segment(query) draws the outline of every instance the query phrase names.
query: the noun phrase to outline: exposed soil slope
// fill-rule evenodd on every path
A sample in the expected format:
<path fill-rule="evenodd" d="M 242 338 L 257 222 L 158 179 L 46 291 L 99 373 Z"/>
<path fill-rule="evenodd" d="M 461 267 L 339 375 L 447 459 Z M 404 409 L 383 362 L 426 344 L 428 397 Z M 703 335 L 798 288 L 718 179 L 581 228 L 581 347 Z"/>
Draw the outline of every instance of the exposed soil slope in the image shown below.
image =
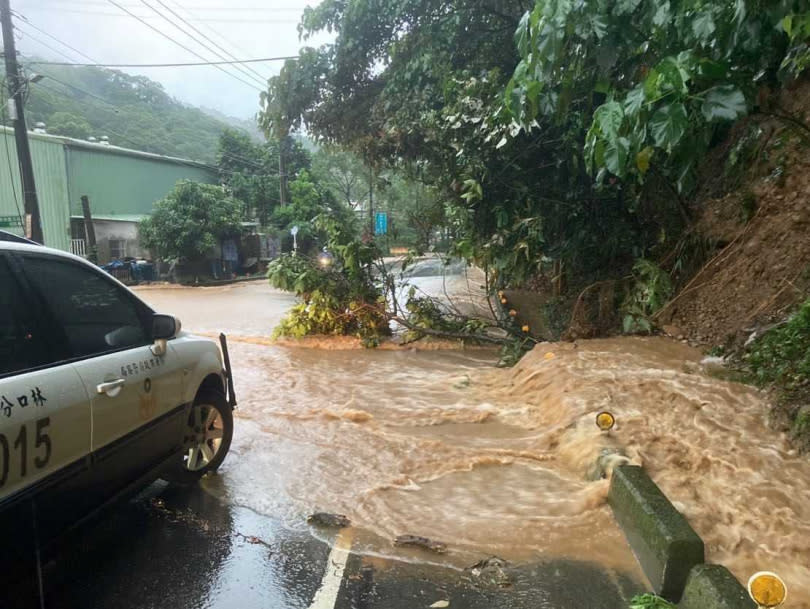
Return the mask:
<path fill-rule="evenodd" d="M 744 338 L 753 330 L 780 318 L 810 293 L 810 139 L 810 132 L 770 116 L 754 116 L 735 126 L 726 143 L 716 149 L 706 165 L 700 193 L 697 199 L 698 232 L 718 244 L 718 253 L 658 315 L 659 323 L 672 325 L 689 338 L 705 345 L 725 345 Z M 785 92 L 777 114 L 786 111 L 806 124 L 810 124 L 810 82 Z"/>

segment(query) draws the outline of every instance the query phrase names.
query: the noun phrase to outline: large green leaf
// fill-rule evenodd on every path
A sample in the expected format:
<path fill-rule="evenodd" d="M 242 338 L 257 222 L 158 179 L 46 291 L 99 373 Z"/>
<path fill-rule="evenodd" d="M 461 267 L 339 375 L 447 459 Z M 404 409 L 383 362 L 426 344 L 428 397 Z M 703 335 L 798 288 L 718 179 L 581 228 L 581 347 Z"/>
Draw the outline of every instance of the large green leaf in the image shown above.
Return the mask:
<path fill-rule="evenodd" d="M 614 11 L 616 15 L 626 15 L 634 12 L 641 2 L 641 0 L 617 0 Z"/>
<path fill-rule="evenodd" d="M 605 148 L 604 157 L 604 166 L 612 173 L 620 177 L 624 176 L 629 153 L 630 143 L 628 139 L 623 137 L 619 137 L 608 142 Z"/>
<path fill-rule="evenodd" d="M 686 85 L 689 75 L 678 58 L 671 57 L 667 57 L 658 64 L 657 69 L 659 74 L 658 85 L 659 89 L 664 92 L 672 91 L 679 94 L 686 94 L 688 90 Z"/>
<path fill-rule="evenodd" d="M 708 90 L 704 95 L 704 100 L 701 111 L 706 121 L 710 122 L 718 120 L 734 120 L 747 113 L 746 99 L 740 89 L 733 85 L 719 85 Z"/>
<path fill-rule="evenodd" d="M 528 54 L 528 41 L 530 36 L 529 31 L 529 24 L 531 13 L 527 11 L 522 17 L 515 33 L 515 43 L 522 58 Z"/>
<path fill-rule="evenodd" d="M 594 121 L 598 126 L 603 136 L 609 139 L 616 137 L 623 121 L 624 113 L 622 106 L 618 101 L 612 101 L 604 104 L 597 109 L 594 114 Z"/>
<path fill-rule="evenodd" d="M 685 107 L 682 103 L 672 103 L 661 107 L 654 113 L 650 120 L 650 128 L 652 136 L 657 146 L 665 149 L 670 150 L 679 142 L 686 130 L 687 124 L 687 115 Z"/>
<path fill-rule="evenodd" d="M 625 99 L 624 109 L 625 115 L 633 115 L 640 111 L 645 101 L 645 92 L 643 86 L 639 86 L 629 91 Z"/>
<path fill-rule="evenodd" d="M 705 44 L 710 42 L 716 29 L 714 18 L 711 12 L 707 11 L 698 14 L 692 23 L 692 30 L 698 40 Z"/>
<path fill-rule="evenodd" d="M 653 18 L 653 22 L 656 26 L 660 27 L 670 22 L 671 18 L 670 3 L 668 0 L 659 5 Z"/>
<path fill-rule="evenodd" d="M 645 97 L 649 102 L 658 98 L 660 94 L 659 81 L 659 72 L 654 68 L 649 70 L 643 84 L 643 88 Z"/>

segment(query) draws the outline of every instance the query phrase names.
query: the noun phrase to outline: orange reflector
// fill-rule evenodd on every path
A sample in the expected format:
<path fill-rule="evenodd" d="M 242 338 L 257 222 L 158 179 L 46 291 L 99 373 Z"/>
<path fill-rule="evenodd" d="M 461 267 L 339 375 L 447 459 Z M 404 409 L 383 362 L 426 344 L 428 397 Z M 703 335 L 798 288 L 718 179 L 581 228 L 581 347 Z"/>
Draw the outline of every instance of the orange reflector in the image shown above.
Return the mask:
<path fill-rule="evenodd" d="M 599 429 L 603 431 L 608 431 L 614 427 L 615 423 L 615 418 L 610 412 L 604 411 L 597 414 L 596 419 L 596 424 Z"/>
<path fill-rule="evenodd" d="M 761 607 L 770 608 L 776 607 L 783 604 L 787 595 L 787 590 L 786 586 L 779 576 L 774 573 L 765 571 L 753 574 L 748 582 L 748 588 L 749 594 L 756 604 Z"/>

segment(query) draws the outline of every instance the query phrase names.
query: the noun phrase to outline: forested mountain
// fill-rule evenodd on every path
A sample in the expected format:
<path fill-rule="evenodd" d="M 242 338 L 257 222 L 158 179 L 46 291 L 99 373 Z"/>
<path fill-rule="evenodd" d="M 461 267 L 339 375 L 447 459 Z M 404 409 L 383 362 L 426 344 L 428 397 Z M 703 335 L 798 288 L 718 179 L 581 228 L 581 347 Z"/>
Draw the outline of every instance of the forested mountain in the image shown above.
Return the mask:
<path fill-rule="evenodd" d="M 46 77 L 30 86 L 26 110 L 29 127 L 40 121 L 45 123 L 48 133 L 80 138 L 108 136 L 111 144 L 162 154 L 181 157 L 204 162 L 215 163 L 219 136 L 229 125 L 200 109 L 186 105 L 167 94 L 162 85 L 145 77 L 103 68 L 64 66 L 33 66 L 27 68 L 28 74 L 36 72 Z M 9 122 L 4 114 L 4 123 Z"/>

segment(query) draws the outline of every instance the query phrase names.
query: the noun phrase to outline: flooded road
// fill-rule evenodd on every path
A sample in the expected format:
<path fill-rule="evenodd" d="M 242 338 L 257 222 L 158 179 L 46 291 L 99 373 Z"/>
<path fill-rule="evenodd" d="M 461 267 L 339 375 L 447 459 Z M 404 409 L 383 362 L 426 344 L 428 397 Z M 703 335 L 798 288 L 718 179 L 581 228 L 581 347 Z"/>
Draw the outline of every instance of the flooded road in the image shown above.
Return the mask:
<path fill-rule="evenodd" d="M 551 450 L 543 449 L 543 430 L 507 423 L 512 407 L 499 407 L 490 397 L 482 398 L 475 380 L 491 370 L 497 355 L 491 350 L 401 350 L 329 349 L 330 341 L 320 341 L 317 348 L 270 346 L 253 342 L 267 335 L 286 305 L 261 283 L 215 289 L 184 314 L 184 327 L 206 331 L 214 325 L 207 310 L 224 311 L 222 304 L 232 297 L 268 302 L 260 317 L 239 315 L 229 333 L 239 403 L 232 453 L 222 468 L 222 499 L 280 519 L 293 530 L 305 528 L 305 515 L 318 511 L 345 513 L 357 526 L 354 547 L 367 554 L 419 560 L 456 568 L 466 567 L 491 554 L 513 561 L 535 560 L 543 556 L 591 561 L 639 576 L 635 561 L 604 500 L 608 481 L 588 482 L 578 463 L 563 469 Z M 444 541 L 452 551 L 436 557 L 393 547 L 393 539 L 406 533 Z M 185 290 L 146 290 L 140 294 L 159 310 L 172 312 L 182 309 Z M 596 427 L 578 459 L 595 462 L 600 445 Z"/>
<path fill-rule="evenodd" d="M 145 287 L 137 292 L 158 311 L 179 315 L 186 330 L 211 335 L 228 332 L 238 400 L 233 447 L 220 472 L 189 491 L 156 486 L 94 526 L 50 564 L 46 588 L 53 607 L 378 607 L 412 609 L 445 600 L 453 607 L 621 608 L 647 584 L 606 503 L 607 480 L 589 480 L 590 470 L 603 447 L 622 449 L 633 462 L 643 464 L 707 543 L 707 560 L 725 563 L 742 580 L 762 568 L 780 572 L 791 589 L 790 607 L 810 609 L 810 462 L 791 454 L 782 438 L 766 430 L 764 398 L 754 390 L 705 376 L 699 369 L 700 354 L 678 343 L 661 339 L 619 339 L 539 346 L 511 370 L 493 369 L 497 354 L 489 350 L 356 349 L 351 341 L 310 341 L 305 347 L 271 343 L 268 335 L 295 299 L 258 281 L 215 288 Z M 510 587 L 480 581 L 467 568 L 492 554 L 509 561 Z M 354 525 L 337 536 L 307 526 L 306 515 L 318 511 L 345 513 Z M 392 540 L 408 533 L 447 543 L 446 555 L 396 547 Z M 618 426 L 608 437 L 596 429 L 593 416 L 604 408 L 617 414 Z"/>
<path fill-rule="evenodd" d="M 707 543 L 707 560 L 726 564 L 743 583 L 756 570 L 779 571 L 791 589 L 791 607 L 810 609 L 810 460 L 794 455 L 783 436 L 768 429 L 766 397 L 754 389 L 708 376 L 700 367 L 701 353 L 677 342 L 658 338 L 624 338 L 538 346 L 514 370 L 493 370 L 494 354 L 488 351 L 348 351 L 255 345 L 252 337 L 264 336 L 283 312 L 281 304 L 249 319 L 240 316 L 231 332 L 238 360 L 237 386 L 242 388 L 234 457 L 223 467 L 224 500 L 281 518 L 290 528 L 302 528 L 301 514 L 318 510 L 346 513 L 358 526 L 354 544 L 368 554 L 426 561 L 460 569 L 491 553 L 518 562 L 550 557 L 592 561 L 644 581 L 605 503 L 607 481 L 587 482 L 588 471 L 605 445 L 622 449 L 634 463 L 643 464 Z M 447 542 L 452 551 L 443 557 L 411 556 L 390 544 L 400 534 L 422 535 Z M 223 289 L 217 299 L 254 292 L 253 300 L 283 303 L 262 284 Z M 616 413 L 619 424 L 608 438 L 593 425 L 594 414 L 605 409 Z M 144 292 L 144 296 L 168 311 L 183 292 Z M 198 308 L 187 315 L 189 327 L 210 327 Z"/>

